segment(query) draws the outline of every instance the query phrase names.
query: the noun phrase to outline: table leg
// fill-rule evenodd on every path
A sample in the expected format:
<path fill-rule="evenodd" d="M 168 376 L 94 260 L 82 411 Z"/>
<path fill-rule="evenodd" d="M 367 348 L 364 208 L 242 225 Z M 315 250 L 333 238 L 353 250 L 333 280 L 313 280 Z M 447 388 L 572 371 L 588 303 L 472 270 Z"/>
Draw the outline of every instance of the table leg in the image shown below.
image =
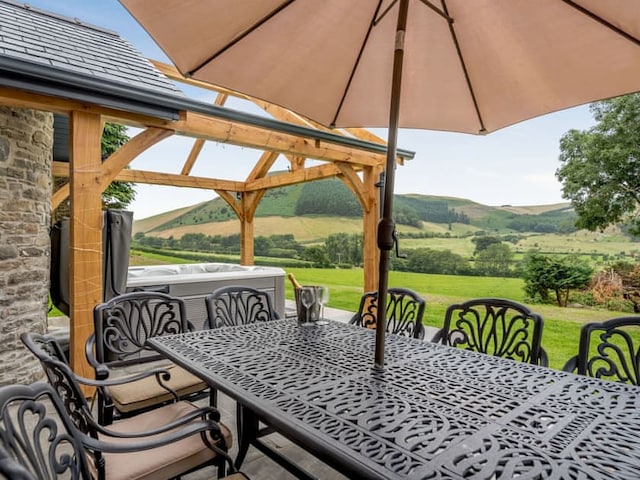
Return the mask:
<path fill-rule="evenodd" d="M 237 469 L 240 469 L 248 451 L 249 446 L 256 440 L 258 431 L 258 418 L 252 411 L 243 407 L 242 405 L 238 404 L 237 406 L 236 415 L 239 450 L 234 464 Z"/>

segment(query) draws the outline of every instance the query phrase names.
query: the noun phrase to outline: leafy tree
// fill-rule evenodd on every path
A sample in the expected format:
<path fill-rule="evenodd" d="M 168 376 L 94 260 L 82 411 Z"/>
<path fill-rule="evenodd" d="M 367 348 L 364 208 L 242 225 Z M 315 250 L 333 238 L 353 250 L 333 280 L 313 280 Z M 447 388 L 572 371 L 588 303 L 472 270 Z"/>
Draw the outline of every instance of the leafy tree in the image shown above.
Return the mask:
<path fill-rule="evenodd" d="M 406 270 L 414 272 L 440 274 L 448 274 L 453 275 L 465 273 L 468 269 L 468 262 L 463 257 L 448 250 L 437 250 L 426 248 L 418 248 L 407 252 L 408 258 L 406 261 Z"/>
<path fill-rule="evenodd" d="M 353 194 L 342 181 L 335 179 L 327 179 L 322 181 L 310 182 L 304 184 L 295 207 L 295 215 L 306 215 L 310 214 L 342 216 L 347 217 L 358 217 L 362 215 L 362 208 L 358 201 Z"/>
<path fill-rule="evenodd" d="M 325 248 L 329 258 L 332 263 L 358 265 L 362 262 L 363 255 L 362 250 L 363 247 L 362 234 L 356 234 L 339 233 L 329 235 L 325 241 Z"/>
<path fill-rule="evenodd" d="M 494 244 L 498 244 L 503 243 L 499 237 L 491 236 L 486 236 L 477 236 L 471 239 L 470 241 L 476 245 L 474 252 L 474 256 L 486 249 L 490 246 Z"/>
<path fill-rule="evenodd" d="M 550 292 L 554 292 L 556 303 L 561 307 L 567 307 L 570 290 L 584 288 L 589 282 L 593 273 L 592 267 L 585 261 L 575 256 L 556 258 L 536 253 L 529 253 L 524 261 L 523 276 L 525 283 L 525 292 L 532 301 L 548 302 L 550 298 Z"/>
<path fill-rule="evenodd" d="M 493 243 L 478 253 L 475 260 L 475 266 L 477 271 L 484 275 L 491 276 L 509 276 L 509 269 L 513 254 L 508 245 L 503 243 Z"/>
<path fill-rule="evenodd" d="M 273 242 L 270 238 L 263 236 L 257 236 L 254 240 L 254 254 L 260 256 L 267 256 L 272 248 L 274 248 Z"/>
<path fill-rule="evenodd" d="M 594 103 L 590 108 L 598 124 L 586 131 L 571 130 L 562 137 L 560 144 L 562 166 L 557 170 L 556 176 L 563 184 L 563 197 L 571 201 L 578 216 L 576 226 L 590 230 L 603 229 L 609 225 L 621 222 L 629 223 L 631 233 L 636 234 L 640 233 L 640 218 L 638 214 L 640 203 L 640 93 Z"/>
<path fill-rule="evenodd" d="M 108 209 L 125 209 L 135 198 L 134 184 L 130 182 L 114 181 L 105 189 L 102 195 L 103 208 Z M 103 158 L 106 158 L 117 150 L 130 139 L 126 134 L 126 127 L 122 125 L 110 123 L 106 123 L 104 127 L 101 142 L 101 146 Z"/>
<path fill-rule="evenodd" d="M 301 256 L 303 260 L 306 260 L 312 262 L 314 268 L 327 268 L 331 266 L 331 263 L 324 246 L 318 246 L 314 246 L 306 247 L 303 251 Z"/>

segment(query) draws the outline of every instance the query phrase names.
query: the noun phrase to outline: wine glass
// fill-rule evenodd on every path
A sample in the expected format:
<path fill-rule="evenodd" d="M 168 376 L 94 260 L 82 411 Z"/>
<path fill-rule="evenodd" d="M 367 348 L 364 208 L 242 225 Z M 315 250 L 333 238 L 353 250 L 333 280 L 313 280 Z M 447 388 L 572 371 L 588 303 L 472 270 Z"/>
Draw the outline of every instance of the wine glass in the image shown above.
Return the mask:
<path fill-rule="evenodd" d="M 305 317 L 304 322 L 301 324 L 305 326 L 314 325 L 310 320 L 311 309 L 316 301 L 314 288 L 310 287 L 304 287 L 300 289 L 300 301 L 302 306 L 305 307 Z"/>
<path fill-rule="evenodd" d="M 320 305 L 321 310 L 320 319 L 316 323 L 319 325 L 326 325 L 329 323 L 325 319 L 324 311 L 325 307 L 329 300 L 329 288 L 325 286 L 321 286 L 317 288 L 316 294 L 317 296 L 317 301 Z"/>

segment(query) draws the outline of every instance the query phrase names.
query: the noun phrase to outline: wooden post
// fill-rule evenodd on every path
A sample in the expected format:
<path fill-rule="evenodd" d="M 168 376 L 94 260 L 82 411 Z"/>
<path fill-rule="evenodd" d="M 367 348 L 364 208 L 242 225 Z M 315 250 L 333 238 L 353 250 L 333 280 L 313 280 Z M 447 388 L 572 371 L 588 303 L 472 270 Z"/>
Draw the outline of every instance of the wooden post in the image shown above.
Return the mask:
<path fill-rule="evenodd" d="M 253 200 L 255 196 L 255 192 L 245 192 L 241 194 L 241 206 L 242 214 L 240 217 L 240 222 L 241 226 L 240 231 L 241 253 L 240 260 L 240 265 L 254 265 L 255 261 L 254 256 L 254 215 L 257 204 L 254 204 Z"/>
<path fill-rule="evenodd" d="M 93 331 L 93 309 L 96 304 L 101 302 L 103 297 L 102 284 L 102 242 L 101 161 L 101 138 L 103 126 L 100 115 L 73 110 L 70 117 L 70 183 L 71 205 L 70 231 L 70 361 L 73 370 L 80 375 L 93 378 L 93 371 L 87 363 L 84 351 L 86 340 Z"/>
<path fill-rule="evenodd" d="M 364 189 L 372 206 L 369 210 L 364 212 L 363 221 L 363 253 L 364 275 L 364 291 L 377 291 L 379 273 L 378 269 L 379 259 L 379 251 L 376 240 L 377 236 L 377 228 L 380 217 L 380 190 L 376 185 L 380 178 L 381 168 L 365 167 L 363 170 L 363 179 Z"/>

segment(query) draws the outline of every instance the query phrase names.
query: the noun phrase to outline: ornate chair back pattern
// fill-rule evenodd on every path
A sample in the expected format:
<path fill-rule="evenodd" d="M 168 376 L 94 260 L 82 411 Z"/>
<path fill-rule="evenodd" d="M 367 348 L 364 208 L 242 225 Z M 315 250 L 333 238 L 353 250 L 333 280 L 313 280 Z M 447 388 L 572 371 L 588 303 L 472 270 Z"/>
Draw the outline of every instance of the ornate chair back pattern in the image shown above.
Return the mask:
<path fill-rule="evenodd" d="M 21 340 L 32 353 L 37 357 L 41 364 L 48 380 L 58 394 L 71 421 L 78 430 L 94 438 L 98 438 L 97 434 L 92 427 L 93 419 L 90 408 L 75 379 L 75 375 L 67 364 L 54 352 L 62 351 L 54 338 L 34 333 L 26 333 L 21 336 Z"/>
<path fill-rule="evenodd" d="M 433 341 L 456 347 L 519 361 L 547 365 L 546 355 L 541 350 L 541 340 L 543 324 L 543 318 L 523 305 L 509 300 L 492 298 L 481 298 L 449 306 L 446 311 L 443 328 L 434 336 Z"/>
<path fill-rule="evenodd" d="M 570 359 L 563 368 L 566 371 L 573 371 L 579 374 L 636 385 L 640 385 L 640 316 L 617 317 L 600 323 L 587 323 L 581 328 L 578 354 Z"/>
<path fill-rule="evenodd" d="M 386 311 L 386 332 L 395 334 L 422 339 L 425 333 L 422 321 L 426 304 L 425 300 L 412 290 L 401 288 L 388 288 Z M 377 316 L 377 292 L 367 292 L 362 296 L 358 312 L 351 319 L 349 323 L 368 328 L 376 328 Z"/>
<path fill-rule="evenodd" d="M 5 478 L 13 480 L 46 480 L 59 478 L 72 479 L 91 479 L 85 451 L 81 442 L 77 437 L 64 407 L 51 386 L 43 382 L 38 382 L 30 386 L 14 385 L 0 387 L 0 472 Z"/>
<path fill-rule="evenodd" d="M 274 320 L 279 318 L 278 314 L 272 307 L 271 299 L 268 293 L 250 287 L 234 285 L 234 286 L 221 287 L 205 297 L 207 313 L 207 320 L 204 328 L 216 328 L 226 326 L 232 326 Z"/>
<path fill-rule="evenodd" d="M 158 336 L 182 333 L 193 329 L 186 317 L 186 308 L 183 300 L 163 293 L 142 291 L 119 295 L 105 303 L 97 305 L 94 309 L 95 343 L 96 360 L 111 367 L 116 367 L 143 362 L 159 360 L 161 356 L 144 344 L 147 339 Z"/>

